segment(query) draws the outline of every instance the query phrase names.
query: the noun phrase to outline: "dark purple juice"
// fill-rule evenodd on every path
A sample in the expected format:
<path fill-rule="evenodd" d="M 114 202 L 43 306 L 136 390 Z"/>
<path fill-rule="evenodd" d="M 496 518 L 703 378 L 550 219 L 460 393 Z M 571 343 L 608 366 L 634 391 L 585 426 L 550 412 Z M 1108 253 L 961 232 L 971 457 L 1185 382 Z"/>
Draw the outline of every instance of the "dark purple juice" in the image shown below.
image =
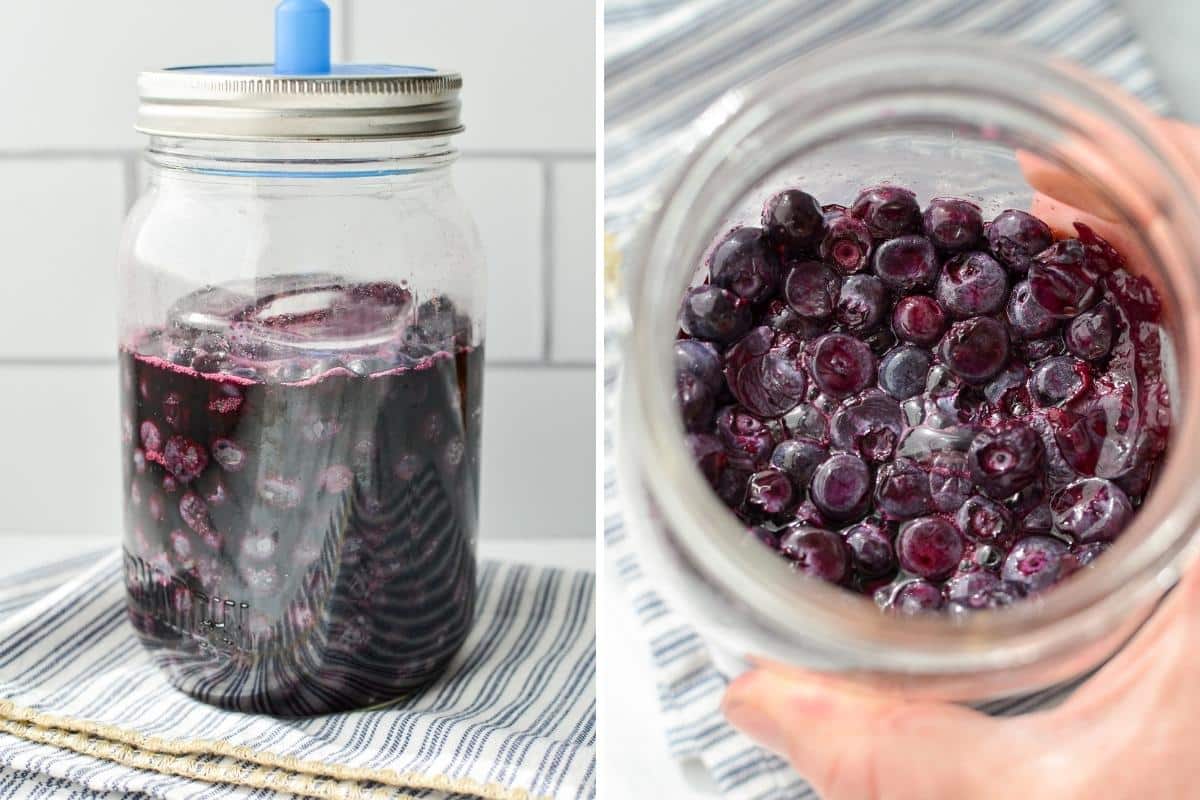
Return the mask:
<path fill-rule="evenodd" d="M 166 329 L 148 331 L 121 353 L 126 443 L 126 577 L 131 621 L 176 686 L 199 699 L 240 710 L 296 715 L 367 706 L 396 698 L 437 678 L 467 636 L 474 610 L 482 355 L 447 302 L 415 308 L 407 291 L 391 284 L 355 285 L 315 277 L 201 292 L 176 307 Z"/>

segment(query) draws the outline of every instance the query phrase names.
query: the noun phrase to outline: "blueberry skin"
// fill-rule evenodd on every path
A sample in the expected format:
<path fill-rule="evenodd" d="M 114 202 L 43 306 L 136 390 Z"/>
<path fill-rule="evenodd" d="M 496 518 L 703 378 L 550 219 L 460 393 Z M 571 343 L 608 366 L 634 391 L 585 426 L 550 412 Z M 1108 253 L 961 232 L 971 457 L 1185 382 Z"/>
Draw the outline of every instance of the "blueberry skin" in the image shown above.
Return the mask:
<path fill-rule="evenodd" d="M 1063 562 L 1068 550 L 1067 545 L 1060 540 L 1052 537 L 1035 535 L 1027 537 L 1017 542 L 1006 558 L 1002 568 L 1002 575 L 1004 579 L 1020 586 L 1029 593 L 1039 592 L 1051 586 L 1058 581 L 1063 571 Z"/>
<path fill-rule="evenodd" d="M 928 239 L 919 235 L 906 235 L 885 241 L 876 247 L 872 260 L 873 271 L 888 287 L 897 291 L 906 292 L 918 288 L 932 286 L 939 270 L 939 264 L 934 246 Z"/>
<path fill-rule="evenodd" d="M 969 252 L 958 255 L 946 262 L 937 281 L 936 294 L 939 305 L 952 316 L 959 319 L 993 313 L 1003 306 L 1008 294 L 1008 274 L 998 261 L 988 254 L 981 252 Z"/>
<path fill-rule="evenodd" d="M 932 199 L 923 213 L 922 219 L 925 235 L 940 249 L 951 251 L 962 251 L 976 248 L 981 243 L 983 235 L 983 220 L 979 205 L 960 198 L 940 197 Z"/>
<path fill-rule="evenodd" d="M 737 339 L 748 331 L 752 321 L 750 309 L 746 302 L 730 292 L 715 286 L 703 286 L 690 289 L 685 295 L 680 316 L 680 324 L 685 333 L 695 338 L 722 343 L 727 343 Z"/>
<path fill-rule="evenodd" d="M 798 526 L 781 539 L 781 552 L 790 559 L 797 570 L 803 574 L 833 583 L 840 583 L 848 572 L 849 558 L 846 545 L 838 534 L 822 529 Z"/>
<path fill-rule="evenodd" d="M 815 253 L 823 237 L 825 229 L 824 213 L 818 201 L 807 193 L 797 189 L 787 189 L 773 196 L 765 205 L 762 215 L 762 224 L 768 243 L 781 255 L 797 256 L 806 253 Z"/>
<path fill-rule="evenodd" d="M 850 208 L 850 215 L 863 221 L 874 239 L 891 239 L 896 237 L 920 232 L 922 224 L 922 215 L 914 193 L 901 187 L 886 185 L 880 185 L 863 190 L 856 198 Z"/>
<path fill-rule="evenodd" d="M 922 348 L 911 345 L 906 345 L 892 349 L 880 360 L 878 370 L 879 387 L 897 400 L 903 400 L 920 395 L 925 388 L 928 375 L 933 359 L 932 354 Z"/>
<path fill-rule="evenodd" d="M 1015 419 L 1002 421 L 991 429 L 982 431 L 973 438 L 967 453 L 967 463 L 971 478 L 986 495 L 996 499 L 1009 497 L 1033 482 L 1042 473 L 1044 447 L 1042 438 L 1025 423 Z"/>
<path fill-rule="evenodd" d="M 776 257 L 769 251 L 762 229 L 750 227 L 734 229 L 716 246 L 709 259 L 710 284 L 725 289 L 750 303 L 759 303 L 768 299 L 779 288 L 780 272 Z"/>
<path fill-rule="evenodd" d="M 910 521 L 901 527 L 896 546 L 901 567 L 915 575 L 930 580 L 940 580 L 949 576 L 961 560 L 965 547 L 962 536 L 953 524 L 942 517 L 928 516 Z"/>
<path fill-rule="evenodd" d="M 945 331 L 947 322 L 945 310 L 931 297 L 923 295 L 909 295 L 900 299 L 893 308 L 892 327 L 898 339 L 924 347 L 934 346 L 940 339 Z"/>

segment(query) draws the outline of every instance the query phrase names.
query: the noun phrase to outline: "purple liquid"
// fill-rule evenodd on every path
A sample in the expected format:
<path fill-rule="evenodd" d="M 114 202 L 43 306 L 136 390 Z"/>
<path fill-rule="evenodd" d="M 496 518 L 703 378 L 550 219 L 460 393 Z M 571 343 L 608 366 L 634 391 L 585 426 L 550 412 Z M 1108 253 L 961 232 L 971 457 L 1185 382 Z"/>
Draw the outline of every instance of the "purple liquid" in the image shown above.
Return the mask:
<path fill-rule="evenodd" d="M 154 330 L 121 352 L 123 403 L 128 435 L 126 469 L 126 579 L 130 617 L 141 638 L 178 688 L 207 702 L 246 711 L 301 715 L 374 705 L 421 687 L 440 675 L 467 635 L 474 614 L 482 350 L 437 337 L 433 323 L 452 308 L 411 310 L 408 292 L 392 285 L 354 286 L 315 282 L 272 295 L 265 288 L 238 312 L 217 314 L 235 320 L 256 319 L 263 337 L 205 333 L 176 323 L 168 336 Z M 259 313 L 282 296 L 307 299 L 312 307 L 267 319 Z M 333 355 L 308 346 L 317 341 L 340 347 Z M 380 345 L 376 330 L 399 331 Z M 341 348 L 350 338 L 370 344 Z"/>

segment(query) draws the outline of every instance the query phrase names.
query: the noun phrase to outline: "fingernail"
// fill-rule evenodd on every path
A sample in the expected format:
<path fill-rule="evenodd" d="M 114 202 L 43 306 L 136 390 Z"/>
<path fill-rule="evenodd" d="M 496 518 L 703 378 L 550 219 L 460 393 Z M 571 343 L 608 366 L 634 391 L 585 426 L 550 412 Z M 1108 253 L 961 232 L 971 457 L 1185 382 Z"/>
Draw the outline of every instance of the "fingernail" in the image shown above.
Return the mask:
<path fill-rule="evenodd" d="M 732 725 L 760 744 L 781 755 L 785 750 L 785 742 L 782 731 L 775 717 L 752 703 L 737 702 L 724 707 L 724 713 Z"/>

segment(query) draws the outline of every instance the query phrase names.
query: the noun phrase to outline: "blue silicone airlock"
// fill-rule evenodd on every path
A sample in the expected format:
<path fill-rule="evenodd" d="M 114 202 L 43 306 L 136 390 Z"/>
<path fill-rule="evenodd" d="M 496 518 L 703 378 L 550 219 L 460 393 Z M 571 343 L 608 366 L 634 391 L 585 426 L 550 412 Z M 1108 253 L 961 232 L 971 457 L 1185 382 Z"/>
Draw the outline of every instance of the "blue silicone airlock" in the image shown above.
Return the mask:
<path fill-rule="evenodd" d="M 275 74 L 294 75 L 306 75 L 327 74 L 331 73 L 330 11 L 324 0 L 281 0 L 275 11 L 275 49 L 274 70 Z"/>

